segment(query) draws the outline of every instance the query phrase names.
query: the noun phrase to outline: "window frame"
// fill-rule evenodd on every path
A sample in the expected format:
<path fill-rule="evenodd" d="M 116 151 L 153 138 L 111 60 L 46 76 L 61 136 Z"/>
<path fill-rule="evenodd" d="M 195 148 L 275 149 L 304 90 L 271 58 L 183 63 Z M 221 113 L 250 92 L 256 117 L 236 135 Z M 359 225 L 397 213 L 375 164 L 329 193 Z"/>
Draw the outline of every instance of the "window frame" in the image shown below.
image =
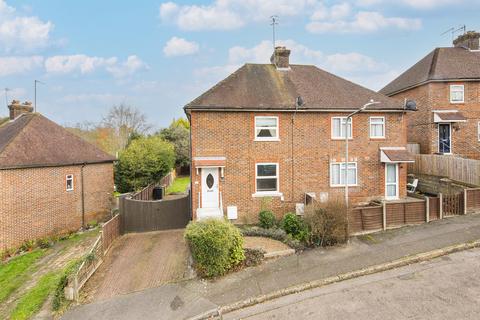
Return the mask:
<path fill-rule="evenodd" d="M 333 166 L 338 165 L 340 166 L 340 178 L 339 180 L 341 181 L 343 175 L 341 173 L 341 167 L 345 165 L 345 162 L 330 162 L 329 169 L 330 174 L 329 179 L 330 187 L 345 187 L 345 184 L 333 184 Z M 354 164 L 355 166 L 355 184 L 348 184 L 349 187 L 354 187 L 358 186 L 358 162 L 356 161 L 349 161 L 347 167 L 347 171 L 348 169 L 348 165 Z M 347 179 L 348 177 L 348 170 L 347 172 Z"/>
<path fill-rule="evenodd" d="M 254 141 L 280 141 L 279 134 L 279 117 L 277 116 L 255 116 L 254 119 Z M 274 137 L 258 137 L 257 134 L 257 128 L 271 128 L 269 127 L 257 127 L 257 119 L 263 119 L 270 118 L 274 118 L 276 122 L 276 128 L 275 126 L 276 136 Z"/>
<path fill-rule="evenodd" d="M 372 139 L 385 139 L 386 137 L 386 121 L 385 116 L 373 116 L 369 118 L 369 137 Z M 373 136 L 372 133 L 372 125 L 381 125 L 378 123 L 372 124 L 372 119 L 382 119 L 383 133 L 383 135 L 381 136 Z"/>
<path fill-rule="evenodd" d="M 449 93 L 450 103 L 453 104 L 461 104 L 465 102 L 465 87 L 464 85 L 452 84 L 449 87 Z M 460 88 L 460 87 L 462 88 L 461 93 L 462 91 L 462 99 L 461 101 L 457 101 L 453 100 L 452 91 L 453 93 L 455 87 Z"/>
<path fill-rule="evenodd" d="M 399 199 L 400 195 L 399 194 L 400 189 L 399 188 L 400 183 L 399 178 L 399 164 L 397 163 L 386 163 L 385 166 L 385 179 L 384 177 L 385 183 L 385 199 L 388 200 L 395 200 Z M 393 185 L 393 183 L 389 183 L 387 180 L 388 170 L 388 166 L 390 165 L 394 165 L 395 167 L 395 175 L 396 175 L 395 179 L 396 179 L 395 183 L 396 191 L 395 190 L 396 194 L 395 196 L 388 196 L 388 187 L 389 185 Z"/>
<path fill-rule="evenodd" d="M 67 192 L 74 191 L 74 175 L 72 174 L 66 174 L 65 177 L 65 188 Z M 68 187 L 68 181 L 71 180 L 71 188 Z"/>
<path fill-rule="evenodd" d="M 334 140 L 343 140 L 345 139 L 344 132 L 342 136 L 342 131 L 341 127 L 343 126 L 342 123 L 344 121 L 341 121 L 348 118 L 345 116 L 334 116 L 336 117 L 331 117 L 331 139 Z M 340 128 L 341 136 L 335 136 L 334 133 L 334 120 L 337 120 L 335 119 L 340 119 Z M 349 118 L 350 128 L 351 126 L 350 134 L 348 137 L 349 141 L 353 139 L 353 121 L 352 117 Z M 346 129 L 344 130 L 348 130 L 348 124 L 346 123 L 345 127 Z"/>
<path fill-rule="evenodd" d="M 480 140 L 480 121 L 478 121 L 477 124 L 477 138 L 479 142 Z"/>
<path fill-rule="evenodd" d="M 279 163 L 267 162 L 260 162 L 255 164 L 255 194 L 259 195 L 266 194 L 278 194 L 280 189 L 279 168 Z M 259 191 L 258 189 L 257 180 L 260 179 L 272 179 L 275 178 L 276 180 L 276 189 L 275 191 L 271 190 L 267 191 Z M 258 176 L 258 166 L 261 165 L 275 165 L 276 169 L 276 175 L 274 176 Z"/>

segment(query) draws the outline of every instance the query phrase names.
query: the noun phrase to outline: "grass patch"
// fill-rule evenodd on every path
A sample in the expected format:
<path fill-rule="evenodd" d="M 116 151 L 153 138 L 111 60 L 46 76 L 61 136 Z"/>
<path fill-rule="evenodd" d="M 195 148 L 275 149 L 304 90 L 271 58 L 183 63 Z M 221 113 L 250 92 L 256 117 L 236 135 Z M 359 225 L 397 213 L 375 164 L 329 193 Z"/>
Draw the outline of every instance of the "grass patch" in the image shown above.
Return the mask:
<path fill-rule="evenodd" d="M 176 178 L 171 186 L 167 188 L 166 192 L 167 194 L 176 193 L 181 193 L 185 192 L 190 183 L 190 177 L 188 176 L 181 176 L 183 177 L 178 177 Z"/>
<path fill-rule="evenodd" d="M 65 299 L 64 290 L 68 283 L 68 279 L 73 273 L 77 271 L 79 267 L 83 260 L 83 257 L 75 260 L 69 262 L 69 263 L 63 270 L 60 274 L 59 280 L 56 287 L 52 302 L 52 308 L 54 311 L 58 311 L 62 312 L 67 308 L 70 303 L 71 302 Z"/>
<path fill-rule="evenodd" d="M 10 319 L 15 320 L 29 319 L 33 315 L 37 313 L 41 308 L 49 296 L 55 289 L 58 283 L 61 276 L 61 273 L 53 271 L 42 276 L 34 287 L 30 289 L 27 293 L 20 298 L 15 308 L 10 315 Z"/>
<path fill-rule="evenodd" d="M 45 250 L 35 249 L 37 250 L 18 256 L 3 264 L 0 264 L 0 304 L 4 301 L 18 288 L 29 278 L 29 274 L 32 268 L 34 263 L 41 257 L 45 254 Z"/>

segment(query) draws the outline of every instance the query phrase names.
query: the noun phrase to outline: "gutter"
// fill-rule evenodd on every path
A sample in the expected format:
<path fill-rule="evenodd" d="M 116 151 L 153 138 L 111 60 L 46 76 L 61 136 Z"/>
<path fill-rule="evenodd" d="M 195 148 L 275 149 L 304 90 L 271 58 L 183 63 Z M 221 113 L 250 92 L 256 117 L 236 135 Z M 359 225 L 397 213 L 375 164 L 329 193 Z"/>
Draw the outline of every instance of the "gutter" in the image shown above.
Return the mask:
<path fill-rule="evenodd" d="M 440 79 L 436 80 L 434 79 L 423 81 L 413 85 L 411 85 L 402 89 L 398 90 L 388 93 L 382 93 L 383 94 L 389 97 L 391 97 L 397 94 L 416 88 L 426 84 L 433 83 L 455 82 L 476 82 L 480 81 L 480 78 L 452 78 L 448 79 Z M 380 89 L 379 93 L 381 93 Z"/>
<path fill-rule="evenodd" d="M 81 198 L 82 216 L 82 229 L 85 229 L 85 202 L 84 183 L 84 168 L 86 165 L 86 163 L 83 163 L 81 167 Z"/>
<path fill-rule="evenodd" d="M 185 109 L 185 113 L 188 114 L 193 111 L 198 111 L 221 112 L 286 112 L 297 113 L 301 112 L 306 113 L 310 112 L 315 113 L 315 112 L 322 113 L 349 113 L 356 110 L 354 109 L 297 109 L 287 109 L 271 108 L 273 109 L 265 108 L 228 108 L 206 107 L 190 107 Z M 371 109 L 365 112 L 372 113 L 398 113 L 407 112 L 410 110 L 405 110 L 402 106 L 397 109 Z"/>
<path fill-rule="evenodd" d="M 70 166 L 74 166 L 90 164 L 98 164 L 113 163 L 119 160 L 115 159 L 113 160 L 107 160 L 95 162 L 81 162 L 77 163 L 55 164 L 34 164 L 22 165 L 10 166 L 0 167 L 0 170 L 24 169 L 40 168 L 61 167 Z"/>

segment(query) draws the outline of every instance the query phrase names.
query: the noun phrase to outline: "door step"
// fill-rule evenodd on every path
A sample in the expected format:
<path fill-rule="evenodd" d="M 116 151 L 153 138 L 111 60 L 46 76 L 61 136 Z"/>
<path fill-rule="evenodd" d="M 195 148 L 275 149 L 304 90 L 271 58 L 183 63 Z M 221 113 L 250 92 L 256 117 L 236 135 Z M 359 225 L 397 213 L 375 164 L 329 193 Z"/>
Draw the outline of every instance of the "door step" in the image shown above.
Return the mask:
<path fill-rule="evenodd" d="M 200 220 L 210 218 L 216 218 L 221 219 L 224 217 L 223 212 L 220 208 L 197 208 L 196 210 L 196 214 L 197 220 Z"/>

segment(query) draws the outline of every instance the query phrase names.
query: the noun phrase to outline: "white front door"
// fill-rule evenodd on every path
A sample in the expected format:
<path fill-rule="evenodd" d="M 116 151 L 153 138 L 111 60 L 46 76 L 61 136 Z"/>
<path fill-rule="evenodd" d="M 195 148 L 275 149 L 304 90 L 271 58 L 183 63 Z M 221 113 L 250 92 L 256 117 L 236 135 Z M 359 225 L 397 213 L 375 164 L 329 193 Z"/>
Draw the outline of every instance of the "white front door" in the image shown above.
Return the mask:
<path fill-rule="evenodd" d="M 386 196 L 385 194 L 386 199 L 397 199 L 399 195 L 398 170 L 398 164 L 394 163 L 386 163 L 385 174 L 385 178 L 386 186 L 385 185 Z"/>
<path fill-rule="evenodd" d="M 202 168 L 202 175 L 201 173 L 202 179 L 202 208 L 219 208 L 219 197 L 218 168 Z"/>

